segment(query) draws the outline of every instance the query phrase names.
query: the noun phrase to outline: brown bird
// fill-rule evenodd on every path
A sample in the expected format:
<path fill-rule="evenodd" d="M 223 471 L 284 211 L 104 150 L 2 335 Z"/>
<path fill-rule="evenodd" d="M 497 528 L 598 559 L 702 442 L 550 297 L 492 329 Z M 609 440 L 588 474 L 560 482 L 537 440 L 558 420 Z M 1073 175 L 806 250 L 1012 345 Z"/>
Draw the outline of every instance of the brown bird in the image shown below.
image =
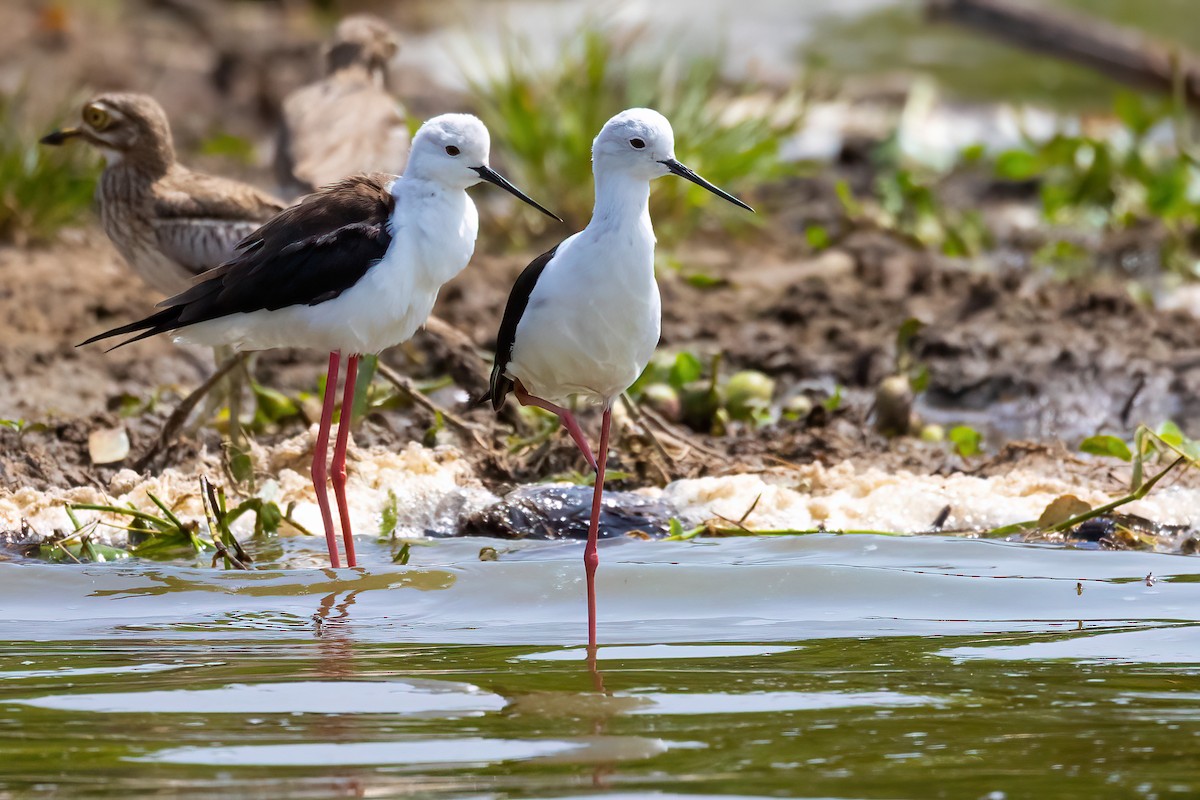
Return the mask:
<path fill-rule="evenodd" d="M 403 106 L 387 89 L 387 65 L 399 49 L 395 33 L 381 20 L 369 15 L 354 15 L 342 20 L 326 53 L 326 77 L 292 92 L 284 101 L 275 162 L 278 179 L 285 190 L 303 194 L 334 183 L 353 174 L 365 172 L 402 172 L 411 141 Z"/>
<path fill-rule="evenodd" d="M 136 273 L 157 292 L 169 296 L 187 289 L 195 276 L 233 257 L 236 244 L 287 205 L 252 185 L 191 170 L 177 162 L 168 120 L 161 106 L 149 95 L 129 93 L 104 93 L 93 98 L 83 107 L 81 126 L 54 131 L 40 140 L 43 144 L 60 145 L 76 137 L 100 149 L 107 162 L 96 191 L 102 222 L 107 235 Z"/>

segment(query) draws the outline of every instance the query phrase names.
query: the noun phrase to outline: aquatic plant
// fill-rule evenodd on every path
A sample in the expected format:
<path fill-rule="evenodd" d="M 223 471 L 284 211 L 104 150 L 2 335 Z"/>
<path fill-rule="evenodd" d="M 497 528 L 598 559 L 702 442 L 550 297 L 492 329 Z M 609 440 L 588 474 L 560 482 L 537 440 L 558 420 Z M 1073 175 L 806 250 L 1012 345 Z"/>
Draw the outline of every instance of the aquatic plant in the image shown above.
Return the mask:
<path fill-rule="evenodd" d="M 159 509 L 157 514 L 140 510 L 132 504 L 121 505 L 90 503 L 66 504 L 65 511 L 75 527 L 75 535 L 50 544 L 57 547 L 89 533 L 99 524 L 129 533 L 127 549 L 109 548 L 109 561 L 119 553 L 121 558 L 131 555 L 154 559 L 174 558 L 184 549 L 199 555 L 211 551 L 214 568 L 218 560 L 223 560 L 226 569 L 248 569 L 252 559 L 232 532 L 231 525 L 245 514 L 254 514 L 254 534 L 255 538 L 277 533 L 284 522 L 305 535 L 313 535 L 293 518 L 294 504 L 283 510 L 272 500 L 261 495 L 247 498 L 232 508 L 228 507 L 224 490 L 201 476 L 200 494 L 204 508 L 208 538 L 201 537 L 201 523 L 196 520 L 185 520 L 153 493 L 147 492 L 147 498 Z M 115 517 L 124 523 L 97 519 L 84 525 L 79 524 L 76 511 L 95 511 Z"/>
<path fill-rule="evenodd" d="M 497 143 L 512 159 L 504 168 L 514 174 L 517 184 L 535 186 L 554 201 L 554 209 L 576 230 L 590 218 L 593 196 L 590 151 L 593 137 L 613 114 L 628 107 L 651 106 L 664 113 L 678 133 L 676 151 L 679 159 L 712 181 L 735 192 L 782 176 L 788 169 L 778 159 L 781 141 L 800 126 L 800 103 L 771 99 L 759 85 L 748 82 L 730 84 L 720 76 L 718 57 L 689 57 L 655 50 L 642 32 L 620 37 L 598 25 L 585 25 L 578 37 L 562 49 L 559 60 L 547 67 L 534 63 L 528 43 L 521 35 L 505 36 L 502 70 L 494 77 L 471 80 L 471 92 L 480 117 L 492 130 L 504 132 Z M 751 215 L 728 213 L 706 191 L 685 181 L 659 181 L 650 200 L 660 236 L 667 239 L 682 236 L 708 218 L 732 225 L 757 223 Z M 518 209 L 516 218 L 526 231 L 535 233 L 545 228 L 543 221 Z"/>
<path fill-rule="evenodd" d="M 51 148 L 39 145 L 39 138 L 53 128 L 57 120 L 66 118 L 69 113 L 65 105 L 60 113 L 50 118 L 35 118 L 30 115 L 28 98 L 21 92 L 0 96 L 0 240 L 21 245 L 49 240 L 63 227 L 77 223 L 90 207 L 101 167 L 97 159 L 84 148 Z"/>

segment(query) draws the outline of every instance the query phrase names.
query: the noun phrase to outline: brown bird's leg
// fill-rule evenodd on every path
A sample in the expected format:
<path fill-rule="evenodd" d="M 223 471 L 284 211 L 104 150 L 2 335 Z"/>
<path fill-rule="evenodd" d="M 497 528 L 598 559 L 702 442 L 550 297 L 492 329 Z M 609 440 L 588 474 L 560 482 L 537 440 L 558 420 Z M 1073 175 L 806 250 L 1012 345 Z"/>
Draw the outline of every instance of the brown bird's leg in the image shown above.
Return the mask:
<path fill-rule="evenodd" d="M 312 464 L 312 479 L 322 517 L 331 564 L 335 568 L 340 568 L 340 562 L 335 531 L 328 496 L 326 481 L 328 474 L 326 464 L 330 430 L 336 394 L 337 382 L 340 363 L 340 351 L 334 351 L 330 354 L 321 420 L 319 426 Z"/>
<path fill-rule="evenodd" d="M 606 404 L 603 412 L 599 451 L 599 457 L 587 543 L 585 548 L 584 559 L 587 584 L 589 647 L 593 653 L 597 645 L 596 633 L 597 621 L 595 587 L 595 575 L 599 561 L 597 545 L 599 521 L 611 423 L 611 406 Z"/>
<path fill-rule="evenodd" d="M 346 370 L 345 383 L 337 436 L 331 468 L 332 472 L 332 482 L 338 508 L 348 567 L 356 567 L 356 559 L 348 505 L 345 492 L 346 484 L 346 452 L 352 419 L 357 371 L 360 355 L 355 353 L 348 358 Z"/>
<path fill-rule="evenodd" d="M 597 469 L 596 459 L 574 415 L 569 410 L 529 394 L 518 380 L 514 385 L 514 393 L 518 401 L 525 406 L 535 406 L 555 414 L 566 429 L 577 446 L 583 454 L 589 465 L 593 470 Z"/>

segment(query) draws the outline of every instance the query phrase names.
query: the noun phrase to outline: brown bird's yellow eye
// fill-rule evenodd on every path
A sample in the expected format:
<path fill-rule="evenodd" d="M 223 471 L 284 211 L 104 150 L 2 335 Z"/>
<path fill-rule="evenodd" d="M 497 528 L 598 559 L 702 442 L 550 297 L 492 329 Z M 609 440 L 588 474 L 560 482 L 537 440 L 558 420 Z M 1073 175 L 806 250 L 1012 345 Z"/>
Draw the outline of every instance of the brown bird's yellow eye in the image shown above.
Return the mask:
<path fill-rule="evenodd" d="M 84 109 L 83 116 L 84 121 L 93 128 L 98 130 L 102 130 L 108 126 L 110 122 L 109 114 L 101 107 L 94 105 L 89 105 Z"/>

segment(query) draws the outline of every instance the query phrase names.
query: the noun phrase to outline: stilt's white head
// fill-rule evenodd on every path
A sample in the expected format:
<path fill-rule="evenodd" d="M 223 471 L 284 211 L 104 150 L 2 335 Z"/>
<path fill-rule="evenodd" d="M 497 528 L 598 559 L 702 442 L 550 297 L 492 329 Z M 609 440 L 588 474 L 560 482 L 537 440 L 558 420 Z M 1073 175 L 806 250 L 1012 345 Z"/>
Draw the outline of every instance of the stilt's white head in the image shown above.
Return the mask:
<path fill-rule="evenodd" d="M 489 166 L 490 136 L 486 127 L 477 117 L 467 114 L 445 114 L 433 118 L 424 123 L 413 138 L 405 174 L 439 182 L 448 187 L 466 189 L 482 180 L 476 168 Z"/>
<path fill-rule="evenodd" d="M 637 178 L 649 180 L 669 174 L 677 175 L 696 184 L 738 206 L 753 211 L 749 205 L 712 184 L 678 161 L 675 156 L 673 131 L 668 120 L 657 111 L 645 108 L 634 108 L 622 112 L 611 118 L 600 131 L 593 144 L 593 171 L 619 171 Z"/>
<path fill-rule="evenodd" d="M 464 190 L 482 181 L 490 182 L 502 188 L 551 217 L 562 221 L 558 217 L 531 199 L 489 166 L 490 136 L 486 127 L 477 117 L 467 114 L 444 114 L 424 122 L 413 139 L 404 176 L 436 182 L 448 188 Z"/>
<path fill-rule="evenodd" d="M 667 175 L 670 171 L 664 162 L 675 160 L 673 130 L 668 120 L 656 110 L 645 108 L 634 108 L 623 111 L 610 119 L 604 126 L 593 142 L 592 154 L 594 169 L 619 170 L 640 178 L 648 180 Z"/>

